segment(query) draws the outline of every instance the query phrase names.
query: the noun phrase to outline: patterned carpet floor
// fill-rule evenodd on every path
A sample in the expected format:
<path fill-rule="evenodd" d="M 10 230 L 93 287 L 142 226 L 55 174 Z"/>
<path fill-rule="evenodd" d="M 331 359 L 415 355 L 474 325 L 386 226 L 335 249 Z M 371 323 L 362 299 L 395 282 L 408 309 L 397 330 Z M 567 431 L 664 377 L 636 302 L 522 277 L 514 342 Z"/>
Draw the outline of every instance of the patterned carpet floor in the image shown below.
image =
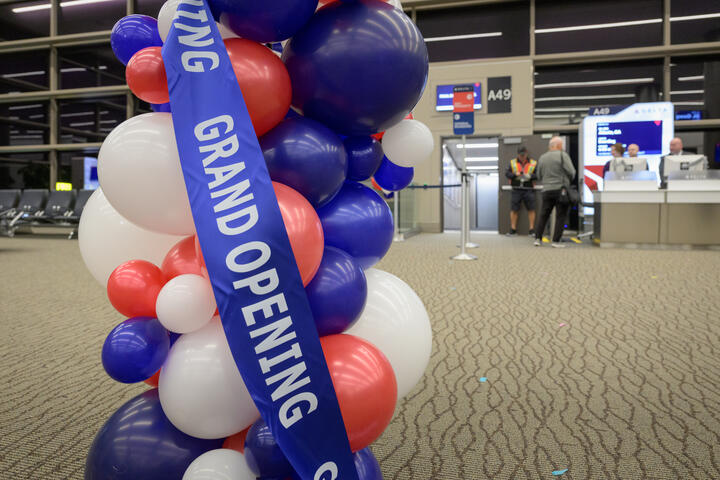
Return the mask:
<path fill-rule="evenodd" d="M 529 238 L 507 238 L 496 235 L 475 235 L 477 261 L 460 263 L 448 260 L 456 252 L 457 234 L 419 235 L 394 246 L 378 267 L 401 277 L 416 290 L 428 309 L 434 330 L 434 353 L 424 379 L 400 405 L 391 425 L 373 447 L 386 479 L 438 480 L 515 479 L 719 479 L 720 467 L 720 252 L 619 250 L 573 245 L 563 250 L 532 247 Z M 14 239 L 0 238 L 0 380 L 0 479 L 81 479 L 85 455 L 96 432 L 114 410 L 145 387 L 118 384 L 106 376 L 99 361 L 104 336 L 123 318 L 112 309 L 102 289 L 85 270 L 75 242 L 59 238 L 18 237 Z M 561 477 L 551 472 L 568 469 Z"/>

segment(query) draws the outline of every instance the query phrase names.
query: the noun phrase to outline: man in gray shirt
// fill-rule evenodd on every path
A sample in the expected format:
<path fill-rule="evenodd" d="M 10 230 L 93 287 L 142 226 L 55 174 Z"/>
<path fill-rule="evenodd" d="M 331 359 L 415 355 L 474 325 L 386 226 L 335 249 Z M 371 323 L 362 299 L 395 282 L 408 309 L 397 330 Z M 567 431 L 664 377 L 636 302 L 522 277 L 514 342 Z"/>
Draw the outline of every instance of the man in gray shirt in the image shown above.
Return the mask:
<path fill-rule="evenodd" d="M 563 143 L 561 137 L 552 137 L 549 142 L 548 152 L 544 153 L 538 160 L 537 175 L 539 183 L 543 186 L 541 214 L 535 229 L 536 235 L 535 246 L 540 246 L 542 242 L 542 236 L 553 209 L 556 208 L 556 220 L 551 245 L 556 248 L 562 248 L 566 246 L 560 242 L 564 228 L 564 224 L 569 207 L 567 194 L 563 195 L 563 188 L 568 188 L 575 175 L 576 171 L 568 154 L 563 151 Z"/>

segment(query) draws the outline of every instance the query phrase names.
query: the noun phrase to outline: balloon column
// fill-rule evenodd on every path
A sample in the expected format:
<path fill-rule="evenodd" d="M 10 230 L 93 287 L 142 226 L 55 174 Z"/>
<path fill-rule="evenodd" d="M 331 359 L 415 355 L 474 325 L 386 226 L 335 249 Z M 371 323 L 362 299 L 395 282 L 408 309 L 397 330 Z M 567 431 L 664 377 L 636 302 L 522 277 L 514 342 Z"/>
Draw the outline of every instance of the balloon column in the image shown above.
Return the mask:
<path fill-rule="evenodd" d="M 371 181 L 385 190 L 398 191 L 412 182 L 413 169 L 433 151 L 433 134 L 409 113 L 421 97 L 427 80 L 428 59 L 423 37 L 395 0 L 322 1 L 314 0 L 209 0 L 263 153 L 334 386 L 360 480 L 381 480 L 380 468 L 368 446 L 386 430 L 399 399 L 407 395 L 420 380 L 431 355 L 431 331 L 428 315 L 418 296 L 399 278 L 372 267 L 387 253 L 393 237 L 393 219 L 384 198 L 361 182 Z M 123 404 L 98 432 L 87 458 L 85 479 L 212 479 L 299 478 L 255 407 L 230 351 L 198 242 L 177 149 L 161 48 L 182 0 L 167 0 L 156 19 L 136 14 L 119 20 L 111 34 L 112 49 L 125 65 L 129 89 L 155 110 L 127 120 L 109 134 L 98 153 L 99 188 L 90 199 L 81 218 L 79 240 L 81 254 L 90 272 L 106 289 L 111 305 L 126 318 L 110 331 L 98 356 L 110 377 L 124 383 L 145 382 L 156 387 Z M 260 42 L 283 42 L 281 58 Z"/>

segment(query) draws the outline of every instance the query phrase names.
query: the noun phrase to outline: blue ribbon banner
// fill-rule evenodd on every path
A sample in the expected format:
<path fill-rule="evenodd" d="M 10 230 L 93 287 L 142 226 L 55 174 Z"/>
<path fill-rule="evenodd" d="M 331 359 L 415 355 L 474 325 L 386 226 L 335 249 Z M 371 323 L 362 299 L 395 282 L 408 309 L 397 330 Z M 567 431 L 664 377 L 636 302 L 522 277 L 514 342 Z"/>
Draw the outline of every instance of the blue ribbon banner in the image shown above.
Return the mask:
<path fill-rule="evenodd" d="M 282 450 L 303 480 L 358 480 L 341 414 L 308 302 L 294 258 L 264 159 L 238 84 L 221 37 L 205 0 L 182 0 L 162 52 L 168 81 L 175 134 L 196 229 L 231 352 L 248 390 Z"/>

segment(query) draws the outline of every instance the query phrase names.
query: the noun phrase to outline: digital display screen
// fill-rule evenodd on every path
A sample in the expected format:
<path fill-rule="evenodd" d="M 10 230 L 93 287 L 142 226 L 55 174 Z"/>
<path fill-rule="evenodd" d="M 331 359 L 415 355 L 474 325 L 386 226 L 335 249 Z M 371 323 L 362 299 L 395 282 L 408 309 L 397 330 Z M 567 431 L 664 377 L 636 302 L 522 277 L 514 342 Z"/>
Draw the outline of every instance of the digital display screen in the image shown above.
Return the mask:
<path fill-rule="evenodd" d="M 698 120 L 702 119 L 702 111 L 696 110 L 690 111 L 677 111 L 675 114 L 675 120 Z"/>
<path fill-rule="evenodd" d="M 660 155 L 662 152 L 663 122 L 659 120 L 652 121 L 610 122 L 603 122 L 597 124 L 596 156 L 612 156 L 611 147 L 616 143 L 621 143 L 627 149 L 628 144 L 636 143 L 639 147 L 639 155 Z"/>
<path fill-rule="evenodd" d="M 97 158 L 89 157 L 85 157 L 84 162 L 84 182 L 83 189 L 93 190 L 97 189 L 99 186 L 97 170 Z"/>
<path fill-rule="evenodd" d="M 436 111 L 453 111 L 453 89 L 455 85 L 438 85 L 436 89 L 437 98 L 436 99 Z M 477 81 L 474 85 L 474 109 L 478 110 L 482 108 L 481 84 Z"/>

